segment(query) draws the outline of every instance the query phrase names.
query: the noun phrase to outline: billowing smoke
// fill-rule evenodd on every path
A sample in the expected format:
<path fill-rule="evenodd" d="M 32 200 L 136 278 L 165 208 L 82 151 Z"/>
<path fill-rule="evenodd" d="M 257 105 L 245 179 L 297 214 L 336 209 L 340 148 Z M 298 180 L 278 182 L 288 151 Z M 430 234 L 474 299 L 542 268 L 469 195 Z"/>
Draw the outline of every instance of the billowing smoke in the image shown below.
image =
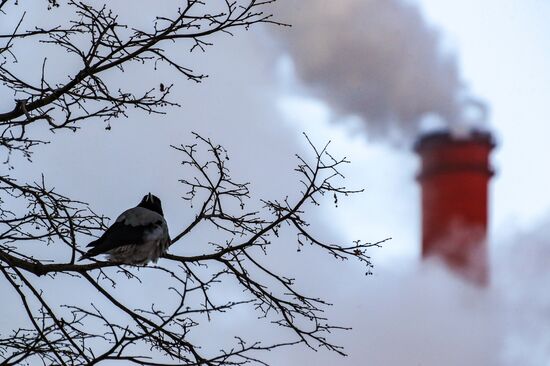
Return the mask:
<path fill-rule="evenodd" d="M 321 268 L 308 268 L 309 272 L 326 272 L 315 276 L 317 283 L 309 287 L 328 287 L 338 289 L 330 294 L 336 299 L 335 307 L 328 310 L 327 316 L 343 324 L 353 326 L 353 330 L 334 335 L 345 347 L 350 357 L 342 358 L 327 352 L 303 352 L 274 354 L 274 365 L 297 365 L 312 364 L 320 366 L 338 365 L 343 366 L 370 365 L 399 366 L 406 365 L 439 366 L 459 366 L 463 365 L 504 366 L 520 365 L 525 366 L 550 365 L 550 293 L 548 289 L 550 274 L 548 267 L 550 255 L 550 217 L 546 217 L 531 230 L 512 234 L 493 245 L 491 284 L 485 288 L 474 286 L 454 275 L 441 263 L 435 260 L 414 263 L 406 260 L 397 260 L 390 266 L 376 267 L 374 276 L 363 280 L 351 276 L 347 269 L 334 270 L 328 263 Z M 341 286 L 334 286 L 337 281 Z"/>
<path fill-rule="evenodd" d="M 461 80 L 454 55 L 442 51 L 442 43 L 437 29 L 427 24 L 416 5 L 402 0 L 295 0 L 282 3 L 278 12 L 279 18 L 293 25 L 291 30 L 274 30 L 281 39 L 281 45 L 291 56 L 298 76 L 313 93 L 324 100 L 340 115 L 358 115 L 366 123 L 368 136 L 401 139 L 414 136 L 423 121 L 443 121 L 448 127 L 465 120 L 480 119 L 484 113 L 483 104 L 468 96 Z"/>

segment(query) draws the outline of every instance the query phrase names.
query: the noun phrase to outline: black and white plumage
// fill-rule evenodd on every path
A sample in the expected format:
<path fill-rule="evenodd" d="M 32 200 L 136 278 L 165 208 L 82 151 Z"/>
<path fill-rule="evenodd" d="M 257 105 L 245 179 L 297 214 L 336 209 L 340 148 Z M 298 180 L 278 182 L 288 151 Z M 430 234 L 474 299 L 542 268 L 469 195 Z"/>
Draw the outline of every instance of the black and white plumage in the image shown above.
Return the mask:
<path fill-rule="evenodd" d="M 100 254 L 107 254 L 109 260 L 113 262 L 137 265 L 144 265 L 151 261 L 156 262 L 161 255 L 165 253 L 170 243 L 170 239 L 167 224 L 164 218 L 160 199 L 149 192 L 136 207 L 124 211 L 100 238 L 90 243 L 87 247 L 92 247 L 80 259 L 90 258 Z"/>

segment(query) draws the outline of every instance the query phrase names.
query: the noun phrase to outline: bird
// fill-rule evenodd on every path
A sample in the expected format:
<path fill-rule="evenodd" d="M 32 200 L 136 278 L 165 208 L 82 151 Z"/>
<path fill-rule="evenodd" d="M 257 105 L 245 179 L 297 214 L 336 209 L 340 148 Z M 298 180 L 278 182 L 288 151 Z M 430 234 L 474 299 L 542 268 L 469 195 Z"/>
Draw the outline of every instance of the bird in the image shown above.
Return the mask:
<path fill-rule="evenodd" d="M 166 251 L 171 242 L 167 224 L 163 214 L 161 199 L 148 192 L 137 206 L 124 211 L 104 233 L 101 237 L 86 246 L 91 247 L 79 260 L 90 258 L 102 254 L 107 254 L 109 262 L 134 265 L 146 265 L 151 261 L 155 263 Z"/>

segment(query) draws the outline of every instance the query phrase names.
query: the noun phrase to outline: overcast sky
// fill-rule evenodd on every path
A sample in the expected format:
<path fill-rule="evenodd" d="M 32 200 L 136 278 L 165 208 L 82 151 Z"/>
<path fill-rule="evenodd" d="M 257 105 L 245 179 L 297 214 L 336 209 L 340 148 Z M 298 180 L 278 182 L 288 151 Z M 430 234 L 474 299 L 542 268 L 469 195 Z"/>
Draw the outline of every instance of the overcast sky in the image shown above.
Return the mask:
<path fill-rule="evenodd" d="M 510 0 L 464 1 L 422 0 L 406 2 L 345 0 L 340 3 L 318 0 L 311 15 L 300 11 L 306 2 L 283 0 L 274 11 L 283 20 L 288 16 L 294 28 L 257 28 L 232 38 L 221 37 L 206 54 L 193 57 L 195 65 L 211 76 L 201 85 L 181 83 L 175 92 L 184 108 L 170 111 L 166 116 L 146 116 L 134 113 L 107 132 L 101 122 L 92 123 L 79 133 L 58 133 L 51 144 L 40 149 L 33 164 L 25 164 L 15 174 L 35 178 L 41 171 L 60 190 L 90 203 L 112 218 L 123 208 L 136 204 L 143 192 L 153 191 L 162 198 L 171 232 L 177 232 L 194 214 L 181 211 L 178 157 L 167 145 L 190 142 L 190 131 L 197 131 L 225 145 L 232 156 L 234 175 L 253 182 L 253 193 L 271 198 L 283 197 L 297 187 L 291 172 L 296 152 L 308 154 L 301 132 L 305 130 L 318 145 L 332 139 L 332 151 L 353 161 L 345 171 L 348 186 L 366 188 L 366 192 L 341 203 L 338 208 L 320 209 L 313 219 L 326 236 L 347 241 L 359 238 L 373 241 L 393 237 L 391 242 L 373 253 L 376 275 L 364 278 L 359 267 L 339 268 L 339 276 L 322 276 L 309 282 L 311 290 L 323 291 L 326 282 L 336 289 L 327 296 L 335 305 L 330 315 L 342 323 L 354 325 L 354 331 L 339 337 L 352 356 L 343 360 L 302 350 L 275 355 L 276 364 L 297 365 L 313 360 L 319 364 L 359 365 L 370 362 L 374 365 L 512 365 L 520 359 L 527 365 L 542 365 L 550 359 L 548 329 L 537 320 L 550 309 L 550 300 L 542 291 L 545 261 L 533 261 L 542 253 L 549 254 L 547 234 L 550 211 L 550 172 L 547 168 L 550 150 L 546 141 L 550 131 L 550 3 L 543 0 Z M 487 123 L 499 142 L 492 159 L 498 173 L 491 185 L 490 233 L 495 282 L 490 290 L 482 292 L 451 277 L 434 264 L 419 268 L 419 192 L 414 179 L 419 164 L 409 145 L 422 126 L 421 114 L 432 109 L 458 120 L 455 97 L 464 95 L 484 102 L 490 112 Z M 328 13 L 342 39 L 316 38 L 309 30 L 323 28 Z M 384 58 L 363 68 L 360 63 L 378 50 L 383 57 L 400 60 L 396 69 L 388 69 Z M 409 75 L 426 77 L 410 79 L 429 90 L 410 87 L 404 95 L 396 92 L 395 84 Z M 166 74 L 130 74 L 133 85 L 161 80 Z M 414 55 L 414 63 L 391 52 L 392 42 L 399 42 Z M 513 256 L 531 272 L 518 268 L 513 279 L 507 264 Z M 368 88 L 355 87 L 366 94 L 352 93 L 357 74 Z M 384 33 L 365 25 L 379 16 Z M 520 319 L 510 316 L 519 308 L 526 309 Z M 332 72 L 348 72 L 352 75 L 333 78 Z M 348 49 L 346 42 L 369 51 Z M 362 105 L 368 102 L 379 102 L 374 109 Z M 389 75 L 378 80 L 372 73 Z M 306 48 L 320 41 L 320 48 Z M 375 37 L 364 44 L 358 40 Z"/>

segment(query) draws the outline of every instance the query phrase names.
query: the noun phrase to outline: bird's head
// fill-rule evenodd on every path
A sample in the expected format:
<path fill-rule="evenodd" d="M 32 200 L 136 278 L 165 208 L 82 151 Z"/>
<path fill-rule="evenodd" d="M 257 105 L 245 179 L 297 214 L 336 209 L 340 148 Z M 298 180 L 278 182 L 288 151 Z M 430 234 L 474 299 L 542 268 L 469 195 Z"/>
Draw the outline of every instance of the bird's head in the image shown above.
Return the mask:
<path fill-rule="evenodd" d="M 161 201 L 158 197 L 150 193 L 146 194 L 148 195 L 145 195 L 139 204 L 138 207 L 143 207 L 158 213 L 163 216 L 163 212 L 162 208 Z"/>

